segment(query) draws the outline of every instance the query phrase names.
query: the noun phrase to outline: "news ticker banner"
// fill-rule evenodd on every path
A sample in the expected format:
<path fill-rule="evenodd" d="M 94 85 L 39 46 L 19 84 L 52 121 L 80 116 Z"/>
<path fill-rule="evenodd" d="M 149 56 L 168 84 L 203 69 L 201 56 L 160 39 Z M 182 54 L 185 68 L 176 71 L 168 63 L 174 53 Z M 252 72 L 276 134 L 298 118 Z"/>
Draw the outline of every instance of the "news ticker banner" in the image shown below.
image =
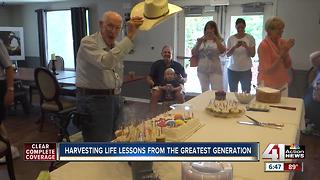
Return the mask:
<path fill-rule="evenodd" d="M 265 172 L 288 172 L 286 171 L 295 172 L 303 172 L 303 162 L 265 162 Z"/>
<path fill-rule="evenodd" d="M 171 143 L 165 142 L 167 143 L 56 143 L 25 143 L 24 159 L 28 161 L 52 161 L 56 160 L 65 161 L 230 161 L 259 161 L 259 143 L 213 143 Z"/>

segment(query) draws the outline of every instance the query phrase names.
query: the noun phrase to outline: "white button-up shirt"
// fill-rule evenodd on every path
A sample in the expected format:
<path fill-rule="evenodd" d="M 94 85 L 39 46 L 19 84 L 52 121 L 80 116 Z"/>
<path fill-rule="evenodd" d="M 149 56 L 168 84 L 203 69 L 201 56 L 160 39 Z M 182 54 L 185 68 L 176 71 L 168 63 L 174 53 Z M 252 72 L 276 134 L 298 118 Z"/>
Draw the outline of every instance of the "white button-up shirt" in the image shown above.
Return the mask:
<path fill-rule="evenodd" d="M 81 41 L 77 56 L 76 79 L 76 85 L 77 87 L 93 89 L 115 89 L 116 93 L 120 93 L 123 79 L 123 57 L 133 48 L 133 44 L 131 40 L 126 36 L 121 42 L 116 42 L 115 47 L 111 49 L 107 46 L 103 40 L 100 32 L 97 33 L 84 37 Z"/>

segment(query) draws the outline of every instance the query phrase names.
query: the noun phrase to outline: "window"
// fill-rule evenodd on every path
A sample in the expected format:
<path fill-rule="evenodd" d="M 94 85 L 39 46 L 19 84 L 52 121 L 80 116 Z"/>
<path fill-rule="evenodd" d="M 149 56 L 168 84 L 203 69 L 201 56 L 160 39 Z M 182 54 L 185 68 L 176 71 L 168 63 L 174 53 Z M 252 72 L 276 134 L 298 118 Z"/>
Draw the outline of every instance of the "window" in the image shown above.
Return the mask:
<path fill-rule="evenodd" d="M 55 53 L 55 55 L 63 57 L 64 61 L 64 65 L 66 69 L 74 69 L 75 65 L 74 66 L 74 61 L 73 38 L 72 33 L 71 14 L 71 10 L 61 10 L 59 11 L 48 11 L 47 14 L 47 43 L 48 41 L 47 48 L 47 57 L 52 57 L 49 55 Z"/>
<path fill-rule="evenodd" d="M 76 8 L 71 8 L 71 10 L 65 10 L 45 11 L 46 15 L 46 28 L 47 30 L 45 35 L 46 41 L 46 56 L 50 58 L 53 53 L 58 56 L 61 56 L 64 60 L 64 68 L 68 70 L 75 70 L 75 56 L 77 52 L 81 39 L 85 36 L 89 34 L 89 14 L 88 8 L 82 7 L 78 7 Z M 73 28 L 76 28 L 76 34 L 73 34 Z M 71 19 L 75 20 L 73 23 Z M 46 60 L 49 61 L 50 59 Z"/>
<path fill-rule="evenodd" d="M 190 57 L 191 55 L 191 50 L 194 46 L 196 43 L 197 38 L 199 38 L 203 36 L 203 29 L 205 25 L 208 21 L 212 20 L 214 18 L 211 16 L 203 16 L 199 17 L 186 17 L 185 20 L 185 56 Z M 189 61 L 186 61 L 185 64 L 189 64 Z"/>

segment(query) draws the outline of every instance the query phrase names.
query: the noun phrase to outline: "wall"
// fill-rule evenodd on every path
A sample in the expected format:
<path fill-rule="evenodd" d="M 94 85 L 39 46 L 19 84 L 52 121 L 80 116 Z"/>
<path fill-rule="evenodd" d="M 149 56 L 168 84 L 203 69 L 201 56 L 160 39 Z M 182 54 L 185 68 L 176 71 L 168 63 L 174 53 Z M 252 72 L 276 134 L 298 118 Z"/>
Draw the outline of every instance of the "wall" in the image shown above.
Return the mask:
<path fill-rule="evenodd" d="M 133 82 L 128 84 L 124 84 L 122 88 L 122 95 L 129 97 L 141 98 L 145 99 L 149 99 L 150 95 L 150 88 L 144 79 L 139 81 Z M 125 73 L 130 71 L 134 71 L 136 74 L 137 75 L 147 75 L 151 66 L 152 62 L 139 62 L 129 61 L 125 61 L 124 64 L 124 69 Z"/>
<path fill-rule="evenodd" d="M 285 28 L 283 36 L 286 38 L 295 38 L 295 45 L 291 51 L 293 62 L 293 69 L 305 70 L 310 69 L 311 65 L 308 59 L 310 53 L 316 50 L 320 49 L 320 0 L 303 0 L 305 1 L 297 0 L 278 0 L 277 15 L 282 18 L 285 22 Z"/>
<path fill-rule="evenodd" d="M 135 46 L 134 53 L 127 56 L 125 58 L 126 61 L 137 61 L 152 62 L 156 60 L 161 59 L 161 54 L 160 54 L 163 46 L 165 45 L 169 45 L 173 47 L 174 48 L 175 41 L 174 37 L 175 27 L 175 16 L 171 16 L 168 20 L 164 22 L 147 32 L 143 31 L 138 32 L 135 39 Z M 175 57 L 175 55 L 172 56 Z"/>
<path fill-rule="evenodd" d="M 8 7 L 4 7 L 0 6 L 0 26 L 8 26 L 9 24 L 9 18 L 8 13 L 9 15 L 9 9 Z"/>
<path fill-rule="evenodd" d="M 175 45 L 177 44 L 177 39 L 175 39 L 175 32 L 177 28 L 177 24 L 176 15 L 172 15 L 174 16 L 169 17 L 166 21 L 156 26 L 149 31 L 139 31 L 136 36 L 134 41 L 135 43 L 135 47 L 133 53 L 126 56 L 124 60 L 134 62 L 134 61 L 141 62 L 153 62 L 156 60 L 161 59 L 161 50 L 164 45 L 170 45 L 174 49 L 174 53 L 173 57 L 177 56 L 177 50 Z M 130 0 L 132 7 L 142 0 Z M 130 12 L 131 8 L 128 4 L 125 11 Z M 150 63 L 145 63 L 148 64 Z"/>
<path fill-rule="evenodd" d="M 20 6 L 0 6 L 0 26 L 10 26 L 14 27 L 17 26 L 21 26 L 22 22 L 20 11 L 18 11 L 16 10 L 22 7 Z M 13 12 L 15 13 L 12 13 Z"/>

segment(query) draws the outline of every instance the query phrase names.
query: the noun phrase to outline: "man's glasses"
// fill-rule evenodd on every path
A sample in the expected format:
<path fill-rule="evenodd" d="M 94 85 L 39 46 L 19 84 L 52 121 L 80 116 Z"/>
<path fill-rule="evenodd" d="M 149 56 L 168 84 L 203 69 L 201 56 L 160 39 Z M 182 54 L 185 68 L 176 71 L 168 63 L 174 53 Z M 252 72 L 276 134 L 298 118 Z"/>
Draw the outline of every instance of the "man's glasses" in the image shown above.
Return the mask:
<path fill-rule="evenodd" d="M 106 24 L 106 26 L 105 26 L 107 30 L 111 31 L 115 31 L 114 30 L 118 32 L 119 31 L 121 30 L 121 26 L 116 26 L 112 24 Z"/>

